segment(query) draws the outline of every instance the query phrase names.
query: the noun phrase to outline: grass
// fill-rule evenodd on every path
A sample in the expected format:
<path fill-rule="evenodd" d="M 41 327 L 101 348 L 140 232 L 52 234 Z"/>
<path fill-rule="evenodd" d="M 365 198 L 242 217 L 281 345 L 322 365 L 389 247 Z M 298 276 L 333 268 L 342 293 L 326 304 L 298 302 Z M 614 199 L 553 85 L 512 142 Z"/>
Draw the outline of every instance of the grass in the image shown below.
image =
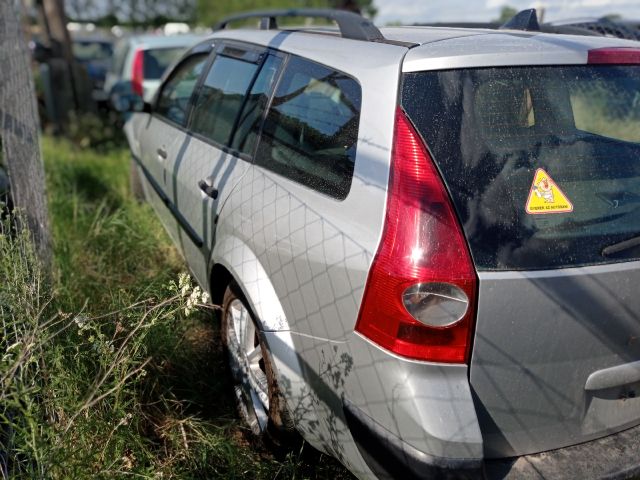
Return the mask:
<path fill-rule="evenodd" d="M 66 142 L 45 138 L 43 143 L 50 211 L 53 226 L 55 267 L 52 276 L 45 276 L 35 259 L 28 236 L 0 234 L 0 394 L 0 477 L 71 479 L 94 478 L 258 478 L 351 478 L 341 465 L 329 458 L 320 459 L 308 446 L 279 460 L 255 444 L 236 416 L 214 313 L 206 307 L 185 313 L 188 301 L 196 289 L 178 275 L 186 268 L 148 205 L 135 203 L 128 189 L 128 152 L 118 149 L 105 153 L 76 149 Z"/>

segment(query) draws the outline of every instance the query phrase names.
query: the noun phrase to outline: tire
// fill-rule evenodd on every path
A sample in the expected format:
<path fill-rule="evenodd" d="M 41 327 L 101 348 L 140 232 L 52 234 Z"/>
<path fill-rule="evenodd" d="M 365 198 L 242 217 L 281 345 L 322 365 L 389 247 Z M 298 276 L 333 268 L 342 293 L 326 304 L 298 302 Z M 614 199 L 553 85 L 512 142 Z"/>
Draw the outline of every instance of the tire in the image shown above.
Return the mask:
<path fill-rule="evenodd" d="M 135 161 L 136 160 L 131 159 L 130 166 L 130 187 L 133 198 L 139 202 L 145 201 L 145 197 L 144 190 L 140 176 L 139 170 Z"/>
<path fill-rule="evenodd" d="M 255 437 L 277 452 L 286 450 L 300 442 L 300 438 L 295 429 L 293 420 L 286 407 L 286 401 L 279 387 L 271 353 L 257 322 L 237 284 L 231 283 L 224 294 L 221 327 L 222 342 L 225 348 L 231 373 L 234 395 L 240 416 Z"/>

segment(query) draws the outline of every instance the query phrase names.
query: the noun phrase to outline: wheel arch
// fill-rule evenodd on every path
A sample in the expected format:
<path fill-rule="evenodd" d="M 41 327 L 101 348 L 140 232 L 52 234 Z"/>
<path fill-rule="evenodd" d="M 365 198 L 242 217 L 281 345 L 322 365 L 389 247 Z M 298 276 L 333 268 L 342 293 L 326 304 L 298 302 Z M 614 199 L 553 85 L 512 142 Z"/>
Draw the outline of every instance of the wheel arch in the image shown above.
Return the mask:
<path fill-rule="evenodd" d="M 263 331 L 289 331 L 289 325 L 286 319 L 283 308 L 277 295 L 276 291 L 260 261 L 247 244 L 237 237 L 228 237 L 217 242 L 211 255 L 209 279 L 209 287 L 212 304 L 221 305 L 226 287 L 234 280 L 249 304 L 250 309 L 254 313 Z"/>

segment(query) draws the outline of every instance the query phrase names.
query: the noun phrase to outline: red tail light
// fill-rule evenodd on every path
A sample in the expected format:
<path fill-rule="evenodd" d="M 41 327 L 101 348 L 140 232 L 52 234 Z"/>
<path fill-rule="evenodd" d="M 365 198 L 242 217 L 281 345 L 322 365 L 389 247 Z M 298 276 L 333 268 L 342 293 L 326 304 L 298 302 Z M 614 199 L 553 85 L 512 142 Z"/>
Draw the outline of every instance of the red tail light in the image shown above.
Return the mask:
<path fill-rule="evenodd" d="M 383 236 L 369 275 L 356 327 L 357 331 L 374 342 L 396 354 L 418 360 L 453 363 L 464 363 L 468 361 L 475 316 L 477 285 L 475 271 L 465 240 L 444 185 L 426 148 L 402 110 L 397 109 L 395 135 Z"/>
<path fill-rule="evenodd" d="M 588 64 L 640 64 L 640 49 L 632 47 L 620 47 L 610 48 L 608 47 L 589 50 L 588 55 Z"/>
<path fill-rule="evenodd" d="M 144 69 L 144 51 L 140 49 L 135 51 L 134 55 L 132 71 L 132 92 L 140 96 L 143 96 L 144 90 L 143 91 Z"/>

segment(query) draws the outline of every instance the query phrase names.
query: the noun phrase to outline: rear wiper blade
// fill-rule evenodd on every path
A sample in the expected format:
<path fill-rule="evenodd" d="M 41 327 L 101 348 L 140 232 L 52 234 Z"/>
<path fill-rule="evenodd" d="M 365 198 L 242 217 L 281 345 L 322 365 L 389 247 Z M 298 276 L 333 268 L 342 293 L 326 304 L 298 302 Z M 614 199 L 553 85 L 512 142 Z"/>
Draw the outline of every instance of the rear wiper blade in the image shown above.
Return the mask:
<path fill-rule="evenodd" d="M 601 255 L 606 257 L 614 255 L 623 251 L 631 249 L 640 246 L 640 235 L 611 245 L 606 247 L 602 250 Z"/>

